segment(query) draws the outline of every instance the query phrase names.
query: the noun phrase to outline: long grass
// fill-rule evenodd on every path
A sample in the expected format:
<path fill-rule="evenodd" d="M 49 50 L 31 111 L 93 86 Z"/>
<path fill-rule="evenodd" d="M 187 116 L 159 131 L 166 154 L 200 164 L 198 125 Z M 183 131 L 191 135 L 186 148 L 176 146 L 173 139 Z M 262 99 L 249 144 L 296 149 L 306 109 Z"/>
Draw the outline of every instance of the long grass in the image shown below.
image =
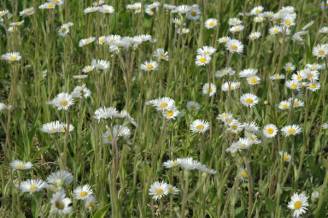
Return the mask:
<path fill-rule="evenodd" d="M 294 91 L 287 88 L 284 80 L 271 80 L 270 76 L 283 73 L 288 81 L 294 73 L 305 68 L 306 64 L 318 63 L 327 66 L 327 59 L 317 59 L 312 53 L 313 47 L 327 42 L 327 34 L 319 34 L 319 29 L 328 24 L 327 9 L 321 9 L 321 0 L 193 0 L 160 1 L 164 3 L 198 5 L 202 14 L 197 21 L 184 20 L 190 33 L 178 34 L 172 19 L 179 16 L 166 11 L 162 6 L 151 16 L 146 13 L 143 6 L 141 12 L 136 14 L 126 9 L 126 5 L 134 1 L 120 0 L 104 1 L 115 8 L 114 14 L 93 13 L 85 15 L 82 11 L 93 4 L 90 0 L 66 0 L 64 4 L 51 10 L 41 10 L 37 8 L 44 2 L 39 0 L 1 0 L 0 10 L 8 9 L 13 17 L 3 19 L 0 28 L 0 54 L 12 51 L 19 51 L 23 59 L 14 63 L 0 62 L 0 101 L 12 107 L 0 112 L 1 127 L 0 132 L 1 147 L 0 186 L 1 202 L 0 217 L 56 217 L 60 215 L 50 213 L 52 192 L 48 189 L 32 194 L 20 192 L 19 184 L 28 179 L 37 178 L 45 180 L 49 174 L 58 170 L 67 170 L 72 173 L 74 181 L 64 189 L 67 196 L 72 199 L 72 213 L 67 217 L 194 217 L 198 218 L 207 217 L 291 217 L 293 212 L 287 206 L 292 194 L 304 192 L 308 197 L 309 204 L 305 217 L 328 217 L 328 187 L 327 130 L 321 126 L 328 121 L 327 88 L 327 68 L 320 71 L 320 89 L 314 92 L 304 88 Z M 229 132 L 224 124 L 216 119 L 222 112 L 230 112 L 241 122 L 255 122 L 260 128 L 258 135 L 261 142 L 244 151 L 231 154 L 225 150 L 242 135 Z M 249 12 L 257 5 L 262 5 L 266 11 L 276 12 L 284 6 L 293 6 L 297 14 L 296 23 L 291 29 L 291 34 L 270 35 L 268 29 L 273 26 L 273 22 L 253 23 L 253 16 L 241 16 L 237 14 Z M 119 123 L 122 119 L 109 119 L 98 122 L 94 117 L 94 111 L 103 106 L 125 110 L 136 120 L 136 126 L 124 121 L 131 131 L 129 139 L 115 139 L 109 144 L 104 144 L 102 136 L 107 128 Z M 136 48 L 122 49 L 116 54 L 109 52 L 108 46 L 94 43 L 79 48 L 79 40 L 92 36 L 98 37 L 113 34 L 128 36 L 150 34 L 155 40 L 143 43 Z M 84 84 L 91 92 L 91 98 L 74 99 L 74 104 L 67 110 L 58 110 L 47 102 L 62 92 L 71 93 L 75 86 Z M 192 157 L 216 171 L 214 175 L 194 170 L 186 170 L 179 168 L 165 169 L 163 162 L 184 157 Z M 180 114 L 175 120 L 168 120 L 145 102 L 165 96 L 173 98 Z M 276 137 L 269 139 L 262 136 L 262 127 L 272 122 L 280 129 L 287 125 L 296 124 L 302 127 L 301 135 L 284 137 L 280 131 Z M 73 199 L 72 192 L 78 185 L 90 184 L 97 202 L 96 206 L 90 210 L 84 207 L 84 202 Z M 157 181 L 164 181 L 177 187 L 180 193 L 155 200 L 149 194 L 150 186 Z M 169 61 L 159 61 L 158 71 L 144 72 L 139 68 L 145 61 L 154 60 L 153 53 L 157 48 L 164 48 L 169 53 Z M 55 120 L 74 125 L 74 131 L 55 134 L 47 134 L 40 131 L 41 125 Z M 83 67 L 91 64 L 92 59 L 103 59 L 110 62 L 110 70 L 89 72 L 84 80 L 73 77 L 82 74 Z M 225 35 L 240 40 L 245 46 L 242 54 L 230 54 L 218 40 Z M 217 49 L 208 65 L 200 67 L 195 64 L 196 50 L 206 45 Z M 244 78 L 239 78 L 238 73 L 247 68 L 256 68 L 261 81 L 257 86 L 249 86 Z M 210 125 L 209 131 L 199 135 L 190 131 L 190 124 L 197 119 L 207 120 Z M 281 110 L 277 107 L 281 101 L 296 97 L 304 102 L 304 107 Z M 240 97 L 247 92 L 257 95 L 260 103 L 248 109 L 240 103 Z M 244 30 L 236 35 L 229 32 L 228 19 L 237 16 L 243 21 Z M 10 162 L 16 159 L 33 162 L 33 169 L 26 171 L 12 170 Z M 221 92 L 221 85 L 228 80 L 241 82 L 240 88 L 230 92 Z M 217 86 L 217 93 L 210 97 L 202 93 L 202 85 L 209 82 Z M 214 73 L 226 67 L 232 67 L 237 73 L 230 77 L 217 78 Z M 304 37 L 302 42 L 293 41 L 292 36 L 313 20 Z M 58 28 L 65 22 L 74 23 L 66 37 L 58 36 Z M 35 14 L 25 18 L 19 17 L 19 11 L 29 7 L 35 7 Z M 219 25 L 214 29 L 206 29 L 204 23 L 209 18 L 216 18 Z M 9 23 L 21 20 L 25 22 L 13 32 L 8 32 Z M 200 105 L 200 110 L 187 110 L 187 101 L 197 101 Z M 262 36 L 253 42 L 248 39 L 249 34 L 255 31 L 261 32 Z M 292 157 L 288 163 L 282 160 L 279 151 L 287 151 Z M 293 72 L 286 72 L 284 67 L 289 61 L 297 67 Z M 311 193 L 318 191 L 320 197 L 311 199 Z M 240 176 L 242 169 L 248 174 L 244 178 Z"/>

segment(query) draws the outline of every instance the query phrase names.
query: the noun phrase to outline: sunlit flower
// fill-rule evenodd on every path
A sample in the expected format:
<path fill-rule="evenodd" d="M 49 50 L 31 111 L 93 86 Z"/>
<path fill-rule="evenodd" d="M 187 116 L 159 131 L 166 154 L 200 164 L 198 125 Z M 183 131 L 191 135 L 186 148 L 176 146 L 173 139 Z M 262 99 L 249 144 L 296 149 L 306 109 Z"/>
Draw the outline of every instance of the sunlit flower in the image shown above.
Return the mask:
<path fill-rule="evenodd" d="M 216 27 L 218 23 L 217 19 L 211 18 L 210 18 L 206 20 L 205 23 L 205 28 L 210 29 L 212 29 Z"/>
<path fill-rule="evenodd" d="M 43 181 L 39 179 L 30 179 L 25 181 L 24 181 L 20 183 L 20 190 L 23 192 L 27 192 L 31 194 L 37 192 L 38 192 L 47 187 L 47 184 Z"/>
<path fill-rule="evenodd" d="M 297 125 L 286 125 L 288 126 L 284 126 L 281 130 L 282 134 L 287 137 L 288 136 L 294 136 L 300 134 L 302 131 L 301 127 Z"/>
<path fill-rule="evenodd" d="M 304 194 L 306 193 L 297 194 L 299 193 L 294 193 L 291 198 L 290 202 L 288 204 L 288 208 L 292 210 L 293 212 L 293 217 L 295 217 L 297 218 L 304 214 L 305 214 L 308 209 L 307 207 L 309 206 L 308 201 L 308 197 Z"/>
<path fill-rule="evenodd" d="M 251 107 L 255 106 L 258 102 L 258 97 L 256 95 L 249 93 L 245 94 L 243 94 L 240 99 L 240 101 L 244 106 Z"/>
<path fill-rule="evenodd" d="M 283 151 L 279 151 L 279 154 L 284 162 L 290 162 L 291 158 L 291 156 L 292 155 L 288 154 L 288 152 Z"/>
<path fill-rule="evenodd" d="M 264 126 L 263 131 L 263 135 L 267 138 L 272 138 L 276 136 L 278 132 L 278 128 L 273 124 L 268 124 Z"/>
<path fill-rule="evenodd" d="M 205 83 L 202 88 L 202 91 L 203 95 L 213 96 L 215 94 L 217 89 L 215 84 L 211 83 Z"/>
<path fill-rule="evenodd" d="M 203 120 L 198 119 L 194 121 L 193 121 L 190 126 L 190 130 L 194 133 L 205 133 L 209 128 L 209 124 L 208 122 Z"/>
<path fill-rule="evenodd" d="M 51 201 L 51 207 L 50 212 L 56 214 L 63 215 L 68 214 L 72 212 L 72 202 L 70 198 L 68 198 L 63 190 L 61 190 L 53 194 L 50 203 Z"/>
<path fill-rule="evenodd" d="M 13 160 L 12 162 L 11 160 L 10 166 L 11 166 L 13 170 L 27 170 L 31 169 L 33 165 L 32 164 L 32 163 L 28 161 L 28 162 L 23 161 L 19 160 Z"/>
<path fill-rule="evenodd" d="M 47 123 L 42 125 L 41 130 L 42 132 L 50 134 L 58 133 L 62 133 L 66 132 L 67 126 L 67 124 L 63 123 L 62 123 L 59 121 L 52 121 L 54 122 Z M 73 131 L 74 129 L 73 125 L 70 124 L 69 127 L 69 132 Z"/>
<path fill-rule="evenodd" d="M 74 189 L 73 194 L 75 199 L 81 200 L 85 200 L 86 199 L 93 194 L 93 192 L 90 186 L 88 185 L 84 185 L 82 186 L 78 186 L 78 187 Z"/>
<path fill-rule="evenodd" d="M 242 53 L 244 48 L 244 46 L 239 40 L 233 39 L 229 39 L 231 40 L 228 40 L 226 44 L 226 48 L 229 52 L 234 53 Z"/>
<path fill-rule="evenodd" d="M 146 72 L 151 72 L 157 70 L 158 66 L 158 63 L 154 61 L 148 61 L 144 62 L 144 63 L 140 65 L 141 70 L 145 71 Z"/>
<path fill-rule="evenodd" d="M 3 54 L 1 57 L 1 59 L 10 63 L 16 62 L 21 60 L 21 56 L 19 52 L 10 52 Z"/>
<path fill-rule="evenodd" d="M 204 66 L 208 64 L 211 60 L 211 56 L 207 55 L 198 55 L 196 56 L 196 60 L 195 62 L 197 66 Z"/>
<path fill-rule="evenodd" d="M 169 185 L 167 183 L 163 182 L 159 182 L 157 181 L 152 184 L 149 189 L 149 195 L 151 195 L 154 200 L 158 200 L 165 196 L 169 194 Z"/>
<path fill-rule="evenodd" d="M 59 93 L 54 99 L 49 102 L 49 104 L 53 105 L 55 107 L 59 110 L 68 110 L 70 106 L 72 106 L 74 103 L 73 98 L 70 94 L 66 93 Z"/>

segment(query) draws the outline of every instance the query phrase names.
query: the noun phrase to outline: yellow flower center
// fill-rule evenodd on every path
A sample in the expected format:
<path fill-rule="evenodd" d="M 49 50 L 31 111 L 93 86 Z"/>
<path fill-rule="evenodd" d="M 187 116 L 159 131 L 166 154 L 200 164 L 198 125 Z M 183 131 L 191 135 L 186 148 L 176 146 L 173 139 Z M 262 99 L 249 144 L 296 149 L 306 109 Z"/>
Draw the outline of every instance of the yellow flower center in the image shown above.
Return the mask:
<path fill-rule="evenodd" d="M 238 47 L 236 44 L 232 44 L 230 47 L 231 50 L 233 51 L 237 51 Z"/>
<path fill-rule="evenodd" d="M 173 117 L 174 113 L 174 111 L 170 110 L 166 112 L 167 117 L 170 117 L 168 118 Z"/>
<path fill-rule="evenodd" d="M 217 24 L 213 21 L 210 21 L 208 24 L 209 27 L 213 27 Z"/>
<path fill-rule="evenodd" d="M 191 14 L 191 16 L 196 16 L 197 15 L 196 11 L 192 11 Z"/>
<path fill-rule="evenodd" d="M 294 208 L 296 209 L 300 209 L 302 206 L 302 201 L 299 200 L 294 203 Z"/>
<path fill-rule="evenodd" d="M 20 162 L 16 165 L 16 169 L 17 169 L 21 170 L 25 168 L 25 167 L 24 163 Z"/>
<path fill-rule="evenodd" d="M 152 71 L 154 68 L 155 67 L 151 64 L 147 64 L 146 67 L 146 68 L 148 71 Z"/>
<path fill-rule="evenodd" d="M 319 56 L 325 56 L 325 51 L 323 50 L 319 50 L 318 52 Z"/>
<path fill-rule="evenodd" d="M 200 57 L 199 60 L 199 62 L 203 63 L 207 63 L 205 62 L 207 61 L 205 57 Z"/>
<path fill-rule="evenodd" d="M 161 102 L 159 106 L 161 109 L 164 109 L 168 107 L 168 103 L 166 102 Z"/>
<path fill-rule="evenodd" d="M 59 104 L 63 107 L 69 106 L 68 105 L 68 101 L 65 99 L 63 99 L 59 101 Z"/>
<path fill-rule="evenodd" d="M 17 60 L 17 56 L 15 55 L 10 55 L 8 59 L 10 61 L 16 61 Z"/>
<path fill-rule="evenodd" d="M 292 83 L 290 86 L 291 89 L 297 89 L 297 87 L 298 87 L 296 83 Z"/>
<path fill-rule="evenodd" d="M 285 161 L 289 161 L 289 155 L 286 153 L 284 153 L 283 156 L 283 160 Z"/>
<path fill-rule="evenodd" d="M 38 189 L 37 185 L 33 184 L 31 184 L 29 189 L 31 193 L 32 192 L 33 192 L 37 191 L 37 187 Z"/>
<path fill-rule="evenodd" d="M 274 133 L 274 129 L 270 127 L 270 128 L 267 129 L 267 133 L 271 135 L 272 134 Z"/>
<path fill-rule="evenodd" d="M 258 81 L 256 77 L 255 76 L 253 77 L 249 77 L 248 80 L 251 85 L 253 85 L 257 84 L 257 80 Z"/>
<path fill-rule="evenodd" d="M 314 83 L 311 83 L 309 86 L 309 88 L 314 89 L 318 88 L 316 87 L 318 86 Z"/>
<path fill-rule="evenodd" d="M 296 134 L 296 130 L 293 128 L 289 128 L 287 131 L 289 135 L 293 135 Z"/>
<path fill-rule="evenodd" d="M 291 26 L 292 24 L 292 20 L 288 19 L 286 19 L 284 23 L 285 23 L 286 26 Z"/>
<path fill-rule="evenodd" d="M 65 205 L 62 201 L 58 200 L 55 202 L 55 207 L 58 209 L 63 210 L 65 207 Z"/>
<path fill-rule="evenodd" d="M 200 124 L 196 126 L 196 129 L 200 131 L 203 130 L 204 130 L 205 126 L 202 124 Z"/>
<path fill-rule="evenodd" d="M 47 9 L 51 9 L 55 8 L 55 4 L 53 3 L 48 3 L 47 5 Z"/>
<path fill-rule="evenodd" d="M 88 194 L 88 192 L 84 191 L 81 191 L 79 195 L 81 195 L 79 196 L 83 198 L 86 197 Z"/>
<path fill-rule="evenodd" d="M 240 173 L 240 176 L 244 178 L 247 178 L 248 176 L 248 174 L 246 170 L 242 170 Z"/>
<path fill-rule="evenodd" d="M 158 188 L 155 190 L 155 194 L 158 196 L 160 196 L 164 194 L 164 190 L 162 188 Z"/>
<path fill-rule="evenodd" d="M 252 98 L 249 98 L 245 99 L 246 104 L 249 104 L 250 105 L 254 103 L 254 100 Z"/>

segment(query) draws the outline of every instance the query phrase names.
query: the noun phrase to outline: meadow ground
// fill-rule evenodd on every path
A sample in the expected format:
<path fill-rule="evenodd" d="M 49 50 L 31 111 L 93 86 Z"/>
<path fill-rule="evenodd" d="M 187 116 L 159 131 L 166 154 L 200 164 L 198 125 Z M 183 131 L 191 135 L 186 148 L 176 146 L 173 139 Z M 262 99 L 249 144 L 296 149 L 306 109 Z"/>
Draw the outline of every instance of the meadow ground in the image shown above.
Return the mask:
<path fill-rule="evenodd" d="M 319 0 L 183 0 L 152 1 L 108 0 L 94 2 L 90 0 L 0 0 L 0 143 L 0 193 L 1 200 L 0 217 L 111 217 L 115 218 L 140 217 L 250 218 L 309 217 L 328 218 L 328 87 L 327 83 L 328 39 L 328 2 Z"/>

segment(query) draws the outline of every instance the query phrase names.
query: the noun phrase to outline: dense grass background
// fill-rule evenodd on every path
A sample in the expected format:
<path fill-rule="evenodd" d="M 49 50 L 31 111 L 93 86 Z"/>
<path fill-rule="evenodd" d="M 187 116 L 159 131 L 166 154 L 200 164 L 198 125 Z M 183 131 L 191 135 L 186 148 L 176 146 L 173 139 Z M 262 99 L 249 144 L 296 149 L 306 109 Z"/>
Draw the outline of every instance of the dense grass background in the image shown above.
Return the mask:
<path fill-rule="evenodd" d="M 199 4 L 203 12 L 200 21 L 187 23 L 190 33 L 182 36 L 175 34 L 170 14 L 161 10 L 152 17 L 145 14 L 133 14 L 125 9 L 125 5 L 134 1 L 121 0 L 105 2 L 115 7 L 115 13 L 111 15 L 96 14 L 84 15 L 82 10 L 93 3 L 88 0 L 67 0 L 62 7 L 51 11 L 37 10 L 35 15 L 24 19 L 25 23 L 14 33 L 6 33 L 7 20 L 0 28 L 0 54 L 18 50 L 22 55 L 22 61 L 17 64 L 0 63 L 0 101 L 13 105 L 13 110 L 0 113 L 2 127 L 0 131 L 1 147 L 0 187 L 1 199 L 0 217 L 48 217 L 50 192 L 31 196 L 22 193 L 14 186 L 15 182 L 31 178 L 45 178 L 52 172 L 60 168 L 59 161 L 62 154 L 57 148 L 65 144 L 65 134 L 53 136 L 40 132 L 41 125 L 54 120 L 69 121 L 76 127 L 70 134 L 67 144 L 68 153 L 66 166 L 60 166 L 74 174 L 74 182 L 71 188 L 81 184 L 91 184 L 98 202 L 97 208 L 91 212 L 84 209 L 82 204 L 74 202 L 74 212 L 70 217 L 180 217 L 182 194 L 155 202 L 148 194 L 149 187 L 154 181 L 163 180 L 175 185 L 184 193 L 187 181 L 182 169 L 167 170 L 162 167 L 163 161 L 172 158 L 190 156 L 218 171 L 214 176 L 191 171 L 188 175 L 189 192 L 185 217 L 246 217 L 248 212 L 249 217 L 288 217 L 291 213 L 286 205 L 294 192 L 305 191 L 309 196 L 314 189 L 320 192 L 319 201 L 310 204 L 308 217 L 328 217 L 328 189 L 327 132 L 319 127 L 328 120 L 328 108 L 326 104 L 327 89 L 299 95 L 306 107 L 289 111 L 281 111 L 276 107 L 280 101 L 287 99 L 292 95 L 283 82 L 271 81 L 269 75 L 283 72 L 282 68 L 286 62 L 293 62 L 299 70 L 306 65 L 317 61 L 312 54 L 312 46 L 326 42 L 328 37 L 318 34 L 318 29 L 327 24 L 327 10 L 320 10 L 321 1 L 315 0 L 246 1 L 236 0 L 161 1 L 176 4 Z M 245 43 L 245 52 L 241 55 L 234 55 L 229 62 L 237 72 L 246 68 L 257 68 L 262 81 L 259 85 L 251 88 L 244 82 L 239 90 L 229 97 L 219 90 L 216 95 L 210 98 L 201 94 L 201 87 L 215 71 L 227 66 L 228 56 L 224 47 L 216 42 L 219 37 L 229 35 L 227 20 L 241 12 L 250 11 L 255 5 L 261 5 L 267 10 L 276 11 L 283 6 L 294 6 L 297 13 L 297 25 L 293 28 L 297 31 L 311 21 L 315 21 L 305 38 L 304 45 L 293 42 L 290 38 L 268 37 L 269 23 L 255 24 L 246 16 L 244 20 L 245 30 L 236 37 Z M 239 180 L 237 174 L 244 161 L 242 156 L 233 157 L 224 150 L 237 138 L 225 133 L 223 125 L 215 119 L 218 113 L 231 112 L 242 121 L 254 121 L 260 126 L 273 122 L 279 127 L 294 123 L 302 125 L 303 135 L 291 138 L 278 137 L 273 140 L 265 140 L 259 145 L 254 146 L 245 156 L 251 167 L 254 185 L 254 206 L 250 213 L 248 206 L 248 182 Z M 112 155 L 111 147 L 102 143 L 101 135 L 105 130 L 105 123 L 98 123 L 93 117 L 94 111 L 101 106 L 111 106 L 126 110 L 137 120 L 138 128 L 131 127 L 133 134 L 129 141 L 119 141 L 120 159 L 115 191 L 111 185 Z M 82 48 L 78 47 L 79 40 L 91 36 L 99 36 L 117 34 L 129 36 L 140 34 L 151 34 L 157 42 L 144 44 L 136 50 L 111 56 L 107 48 L 94 44 Z M 60 92 L 71 92 L 75 86 L 85 84 L 92 92 L 92 98 L 76 102 L 68 113 L 55 109 L 46 103 Z M 177 106 L 185 115 L 168 123 L 154 109 L 145 105 L 145 101 L 164 96 L 174 98 Z M 147 75 L 138 68 L 144 61 L 152 59 L 152 51 L 161 47 L 169 51 L 170 61 L 161 63 L 158 71 Z M 72 79 L 94 58 L 109 60 L 112 65 L 107 73 L 91 73 L 86 80 Z M 11 1 L 1 0 L 0 9 L 9 9 L 13 15 L 11 21 L 19 21 L 18 11 L 32 6 L 36 8 L 44 2 L 36 0 L 19 0 Z M 211 45 L 218 49 L 210 65 L 205 68 L 196 67 L 194 62 L 196 50 L 204 45 Z M 196 119 L 205 119 L 211 123 L 211 132 L 204 135 L 191 134 L 189 124 Z M 252 92 L 262 100 L 251 112 L 239 103 L 240 94 Z M 12 172 L 9 166 L 10 161 L 15 159 L 30 160 L 34 165 L 33 170 L 25 172 Z M 292 154 L 292 161 L 288 164 L 282 162 L 277 153 L 272 154 L 277 144 Z M 58 37 L 57 31 L 61 24 L 70 21 L 75 24 L 66 38 Z M 211 16 L 219 20 L 218 30 L 209 31 L 204 28 L 204 21 Z M 186 103 L 189 99 L 201 103 L 201 109 L 197 112 L 186 111 Z M 253 43 L 248 42 L 247 37 L 252 30 L 260 31 L 265 36 Z M 321 84 L 327 83 L 327 69 L 321 72 Z M 216 79 L 215 84 L 220 87 L 224 79 Z M 48 75 L 43 77 L 44 70 Z"/>

